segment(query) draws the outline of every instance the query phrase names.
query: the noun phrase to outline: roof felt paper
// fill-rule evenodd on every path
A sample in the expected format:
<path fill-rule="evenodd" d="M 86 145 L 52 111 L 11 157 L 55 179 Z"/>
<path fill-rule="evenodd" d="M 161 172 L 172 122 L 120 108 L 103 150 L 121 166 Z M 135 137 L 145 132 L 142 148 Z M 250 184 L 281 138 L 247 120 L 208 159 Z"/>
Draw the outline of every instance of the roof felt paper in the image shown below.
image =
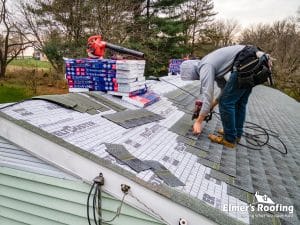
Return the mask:
<path fill-rule="evenodd" d="M 172 201 L 182 205 L 220 224 L 300 224 L 300 153 L 297 149 L 300 143 L 300 106 L 297 102 L 276 90 L 261 86 L 255 87 L 249 101 L 248 112 L 246 120 L 250 121 L 270 130 L 269 144 L 279 150 L 284 150 L 282 144 L 277 137 L 287 146 L 288 154 L 283 154 L 266 145 L 257 150 L 251 149 L 251 145 L 243 138 L 237 148 L 233 150 L 211 142 L 207 137 L 207 133 L 215 133 L 221 125 L 218 115 L 214 114 L 213 119 L 206 124 L 201 135 L 196 137 L 191 134 L 191 128 L 192 124 L 191 115 L 194 104 L 193 97 L 170 83 L 187 90 L 194 95 L 199 95 L 198 83 L 182 82 L 178 76 L 170 76 L 157 81 L 148 81 L 147 85 L 149 89 L 160 95 L 160 100 L 144 109 L 130 106 L 118 98 L 114 98 L 106 94 L 93 92 L 93 98 L 86 94 L 76 94 L 82 98 L 87 98 L 104 107 L 96 109 L 97 113 L 90 114 L 78 112 L 44 100 L 35 100 L 23 102 L 2 109 L 1 117 L 12 121 L 36 133 L 50 136 L 49 140 L 59 143 L 67 143 L 70 150 L 105 166 L 112 164 L 120 174 L 141 183 L 147 188 L 157 192 Z M 248 207 L 255 199 L 255 192 L 268 197 L 274 202 L 286 206 L 293 206 L 293 212 L 287 214 L 269 211 L 262 216 L 258 210 L 252 210 Z M 254 136 L 260 131 L 247 127 L 246 131 Z M 249 210 L 232 210 L 229 206 L 243 207 Z M 137 118 L 146 117 L 137 123 Z M 129 122 L 125 120 L 131 117 Z"/>

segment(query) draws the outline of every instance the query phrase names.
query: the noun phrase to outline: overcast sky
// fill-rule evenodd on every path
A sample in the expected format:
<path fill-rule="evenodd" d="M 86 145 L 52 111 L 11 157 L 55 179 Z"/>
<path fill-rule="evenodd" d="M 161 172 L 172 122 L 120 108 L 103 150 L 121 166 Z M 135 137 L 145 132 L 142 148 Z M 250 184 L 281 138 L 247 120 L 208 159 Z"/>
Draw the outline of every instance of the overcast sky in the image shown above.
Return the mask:
<path fill-rule="evenodd" d="M 295 16 L 298 8 L 300 5 L 300 0 L 214 0 L 214 4 L 215 10 L 217 13 L 216 18 L 229 19 L 234 19 L 238 21 L 244 28 L 250 25 L 260 23 L 271 23 L 274 21 L 280 20 L 290 16 Z"/>

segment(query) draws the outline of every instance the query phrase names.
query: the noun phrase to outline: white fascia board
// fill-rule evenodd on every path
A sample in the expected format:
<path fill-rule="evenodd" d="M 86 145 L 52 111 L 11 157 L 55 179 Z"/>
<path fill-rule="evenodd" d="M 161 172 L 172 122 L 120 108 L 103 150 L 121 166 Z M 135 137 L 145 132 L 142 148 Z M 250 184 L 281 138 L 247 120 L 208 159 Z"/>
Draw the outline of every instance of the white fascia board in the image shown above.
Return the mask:
<path fill-rule="evenodd" d="M 45 161 L 51 163 L 69 173 L 73 174 L 90 183 L 100 172 L 104 174 L 105 180 L 104 191 L 120 199 L 121 199 L 123 194 L 120 189 L 120 184 L 126 184 L 130 186 L 133 195 L 143 202 L 142 204 L 129 195 L 125 198 L 125 202 L 128 204 L 136 207 L 148 214 L 155 216 L 143 204 L 144 204 L 150 208 L 164 219 L 168 224 L 177 225 L 180 218 L 186 219 L 189 225 L 216 225 L 216 223 L 190 209 L 178 204 L 163 196 L 133 181 L 128 178 L 117 173 L 86 158 L 66 148 L 24 128 L 0 116 L 0 136 L 1 136 L 15 143 L 23 148 L 27 151 Z"/>

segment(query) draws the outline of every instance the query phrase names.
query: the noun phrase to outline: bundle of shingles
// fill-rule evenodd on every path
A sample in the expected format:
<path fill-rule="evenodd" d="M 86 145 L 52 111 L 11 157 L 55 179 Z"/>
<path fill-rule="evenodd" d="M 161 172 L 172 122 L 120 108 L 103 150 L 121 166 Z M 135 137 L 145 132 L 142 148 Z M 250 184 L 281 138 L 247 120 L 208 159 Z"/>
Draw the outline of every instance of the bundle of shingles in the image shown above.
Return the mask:
<path fill-rule="evenodd" d="M 130 103 L 140 107 L 145 107 L 159 100 L 159 96 L 152 92 L 147 92 L 147 87 L 146 87 L 144 74 L 145 68 L 145 60 L 121 60 L 99 59 L 65 59 L 66 67 L 66 77 L 69 87 L 69 92 L 103 91 L 112 95 L 121 96 L 126 101 L 130 102 Z"/>
<path fill-rule="evenodd" d="M 143 60 L 117 60 L 116 63 L 116 81 L 118 84 L 118 88 L 113 91 L 107 92 L 113 95 L 126 96 L 128 97 L 137 95 L 145 93 L 147 90 L 145 83 L 144 71 L 145 69 L 145 61 Z"/>
<path fill-rule="evenodd" d="M 139 94 L 145 93 L 146 91 L 144 72 L 145 68 L 145 60 L 121 60 L 99 59 L 65 59 L 66 77 L 69 87 L 69 92 L 80 91 L 90 91 L 94 90 L 99 91 L 109 91 L 112 95 L 129 96 L 133 96 Z"/>

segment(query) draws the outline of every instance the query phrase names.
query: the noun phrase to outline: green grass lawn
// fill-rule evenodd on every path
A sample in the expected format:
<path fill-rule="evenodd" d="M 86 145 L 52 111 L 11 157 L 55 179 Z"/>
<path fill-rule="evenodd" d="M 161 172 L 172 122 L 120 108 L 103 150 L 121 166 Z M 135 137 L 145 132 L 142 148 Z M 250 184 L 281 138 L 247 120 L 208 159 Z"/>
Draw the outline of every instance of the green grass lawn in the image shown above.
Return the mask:
<path fill-rule="evenodd" d="M 43 68 L 50 69 L 52 67 L 50 63 L 48 61 L 44 61 L 36 60 L 32 58 L 29 58 L 25 59 L 15 59 L 8 65 L 12 66 L 16 66 L 32 68 Z"/>
<path fill-rule="evenodd" d="M 11 86 L 6 86 L 2 85 L 4 86 L 0 86 L 0 103 L 4 103 L 21 101 L 22 100 L 30 97 L 26 90 L 27 89 L 23 87 Z"/>

